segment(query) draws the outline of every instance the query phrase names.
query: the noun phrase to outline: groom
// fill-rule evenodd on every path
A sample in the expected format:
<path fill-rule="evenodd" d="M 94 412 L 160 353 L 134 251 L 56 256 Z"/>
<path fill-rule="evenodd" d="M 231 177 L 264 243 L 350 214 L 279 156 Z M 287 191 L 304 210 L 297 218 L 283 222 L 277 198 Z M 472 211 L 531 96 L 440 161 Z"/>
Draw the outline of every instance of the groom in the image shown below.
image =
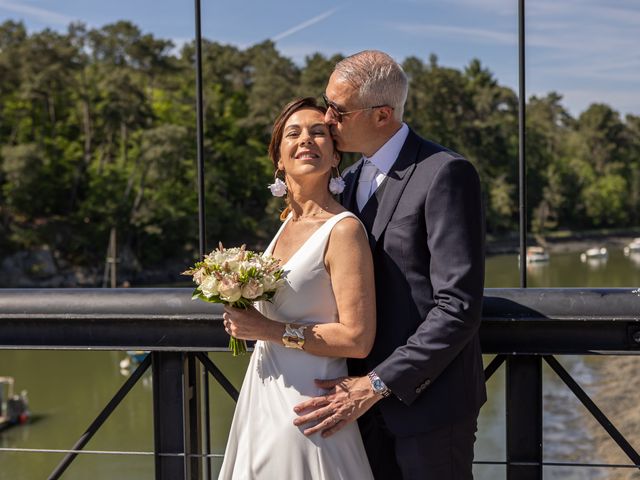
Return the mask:
<path fill-rule="evenodd" d="M 484 223 L 478 175 L 472 164 L 456 153 L 418 136 L 402 120 L 409 82 L 401 67 L 390 56 L 378 51 L 364 51 L 338 62 L 330 78 L 324 96 L 328 110 L 325 118 L 341 151 L 362 153 L 363 157 L 344 173 L 346 185 L 342 203 L 359 216 L 368 231 L 375 267 L 377 306 L 377 329 L 375 345 L 366 360 L 350 363 L 350 377 L 316 382 L 330 392 L 297 405 L 295 425 L 306 425 L 305 434 L 331 435 L 357 418 L 374 475 L 380 479 L 472 479 L 473 448 L 479 410 L 486 398 L 478 330 L 480 322 L 484 272 Z"/>

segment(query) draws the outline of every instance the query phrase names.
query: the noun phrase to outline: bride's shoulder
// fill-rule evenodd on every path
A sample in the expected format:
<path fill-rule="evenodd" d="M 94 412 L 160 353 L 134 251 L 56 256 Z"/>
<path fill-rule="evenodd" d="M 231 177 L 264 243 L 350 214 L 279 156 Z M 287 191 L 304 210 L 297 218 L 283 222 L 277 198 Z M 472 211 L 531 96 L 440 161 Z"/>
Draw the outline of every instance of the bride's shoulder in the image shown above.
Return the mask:
<path fill-rule="evenodd" d="M 336 222 L 331 231 L 329 240 L 337 242 L 341 246 L 345 242 L 359 241 L 366 238 L 366 232 L 363 225 L 357 216 L 347 211 L 340 213 L 341 218 Z"/>
<path fill-rule="evenodd" d="M 330 234 L 325 257 L 325 264 L 328 270 L 332 275 L 344 268 L 348 270 L 358 271 L 361 267 L 369 262 L 371 255 L 367 233 L 363 225 L 356 216 L 349 214 L 342 217 L 334 226 Z"/>

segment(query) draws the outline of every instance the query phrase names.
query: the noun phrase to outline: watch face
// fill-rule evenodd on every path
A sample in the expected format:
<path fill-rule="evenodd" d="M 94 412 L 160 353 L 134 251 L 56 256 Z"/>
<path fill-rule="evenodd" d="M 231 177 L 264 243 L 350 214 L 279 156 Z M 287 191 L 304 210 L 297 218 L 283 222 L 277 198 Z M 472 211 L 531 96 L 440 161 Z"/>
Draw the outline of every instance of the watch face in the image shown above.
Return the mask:
<path fill-rule="evenodd" d="M 381 379 L 378 378 L 374 380 L 373 385 L 374 390 L 378 391 L 379 392 L 383 391 L 385 389 L 383 383 Z"/>

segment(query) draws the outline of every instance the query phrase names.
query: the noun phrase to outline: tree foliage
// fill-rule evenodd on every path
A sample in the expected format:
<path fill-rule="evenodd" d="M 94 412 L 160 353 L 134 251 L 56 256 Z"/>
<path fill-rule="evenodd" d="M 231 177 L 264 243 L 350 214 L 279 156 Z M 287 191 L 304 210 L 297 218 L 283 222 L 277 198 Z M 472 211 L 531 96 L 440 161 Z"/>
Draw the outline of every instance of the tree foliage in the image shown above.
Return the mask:
<path fill-rule="evenodd" d="M 186 44 L 178 51 L 171 42 L 143 32 L 127 20 L 92 29 L 72 23 L 64 35 L 47 29 L 29 34 L 21 22 L 6 21 L 0 27 L 0 247 L 4 252 L 45 245 L 73 262 L 101 262 L 112 226 L 118 227 L 120 240 L 147 264 L 169 257 L 193 257 L 197 242 L 197 219 L 194 44 Z M 300 67 L 279 53 L 273 43 L 268 41 L 243 49 L 206 40 L 203 44 L 204 115 L 207 231 L 209 245 L 221 240 L 231 244 L 247 243 L 260 248 L 276 227 L 278 203 L 265 188 L 272 178 L 273 170 L 266 153 L 271 123 L 282 106 L 294 96 L 319 96 L 335 63 L 344 57 L 311 54 Z M 576 119 L 565 110 L 559 93 L 551 92 L 544 97 L 531 97 L 527 105 L 528 213 L 532 230 L 540 232 L 561 228 L 585 228 L 636 225 L 640 218 L 640 117 L 629 115 L 624 119 L 607 105 L 593 104 Z M 475 164 L 482 178 L 488 232 L 499 233 L 517 229 L 518 106 L 515 91 L 500 85 L 491 72 L 475 58 L 462 70 L 441 66 L 433 54 L 425 61 L 411 56 L 402 63 L 411 83 L 404 117 L 416 132 L 463 154 Z"/>

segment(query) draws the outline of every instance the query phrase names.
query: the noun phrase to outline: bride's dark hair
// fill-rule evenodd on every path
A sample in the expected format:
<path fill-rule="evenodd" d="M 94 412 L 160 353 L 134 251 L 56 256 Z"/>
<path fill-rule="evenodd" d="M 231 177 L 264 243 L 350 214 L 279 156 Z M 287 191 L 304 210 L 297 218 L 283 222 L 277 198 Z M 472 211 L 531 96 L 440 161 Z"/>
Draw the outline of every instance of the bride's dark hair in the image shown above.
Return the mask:
<path fill-rule="evenodd" d="M 300 110 L 309 108 L 314 109 L 320 112 L 324 115 L 326 112 L 326 108 L 318 103 L 314 97 L 304 97 L 295 99 L 287 104 L 276 118 L 273 125 L 271 138 L 268 150 L 269 156 L 273 163 L 275 170 L 275 175 L 285 182 L 284 172 L 278 168 L 278 162 L 280 158 L 280 146 L 282 141 L 285 125 L 289 118 L 296 112 Z M 291 210 L 289 205 L 288 192 L 285 198 L 286 207 L 280 215 L 281 221 L 285 219 Z"/>

